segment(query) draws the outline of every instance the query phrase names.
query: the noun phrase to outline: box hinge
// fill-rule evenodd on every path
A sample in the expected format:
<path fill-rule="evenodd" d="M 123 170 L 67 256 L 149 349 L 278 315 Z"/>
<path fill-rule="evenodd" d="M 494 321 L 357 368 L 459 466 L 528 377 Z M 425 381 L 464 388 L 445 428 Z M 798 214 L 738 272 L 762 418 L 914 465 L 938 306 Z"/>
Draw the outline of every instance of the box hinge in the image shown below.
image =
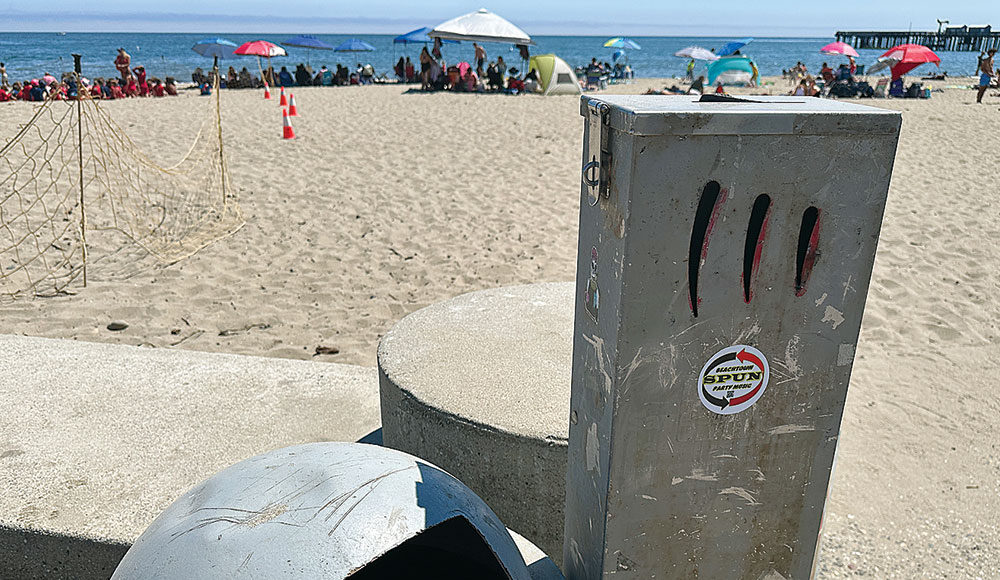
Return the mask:
<path fill-rule="evenodd" d="M 582 181 L 587 186 L 589 203 L 592 207 L 599 202 L 601 196 L 609 197 L 609 167 L 611 161 L 608 142 L 610 107 L 607 103 L 591 99 L 587 104 L 588 139 L 585 160 L 582 170 Z"/>

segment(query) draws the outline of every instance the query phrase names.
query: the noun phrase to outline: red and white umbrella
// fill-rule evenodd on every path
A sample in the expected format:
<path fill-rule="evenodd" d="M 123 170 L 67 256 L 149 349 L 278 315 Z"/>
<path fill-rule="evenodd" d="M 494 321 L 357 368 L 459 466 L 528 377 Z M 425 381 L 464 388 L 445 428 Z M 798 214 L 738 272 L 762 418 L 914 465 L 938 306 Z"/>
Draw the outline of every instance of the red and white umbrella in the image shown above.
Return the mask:
<path fill-rule="evenodd" d="M 263 68 L 260 62 L 260 57 L 264 57 L 268 59 L 269 67 L 269 71 L 271 70 L 270 61 L 271 57 L 280 56 L 287 56 L 287 52 L 282 47 L 270 42 L 262 40 L 256 40 L 243 44 L 232 52 L 237 55 L 249 55 L 258 56 L 258 66 L 261 76 L 266 85 L 275 83 L 275 79 L 270 79 L 265 76 Z"/>
<path fill-rule="evenodd" d="M 232 52 L 237 55 L 250 55 L 264 57 L 268 58 L 280 56 L 287 56 L 287 52 L 282 47 L 270 42 L 262 40 L 258 40 L 244 43 Z"/>
<path fill-rule="evenodd" d="M 916 44 L 904 44 L 892 48 L 878 58 L 878 63 L 869 69 L 869 73 L 877 72 L 890 67 L 892 80 L 900 78 L 913 69 L 925 63 L 933 63 L 939 66 L 941 60 L 932 50 L 925 46 Z"/>
<path fill-rule="evenodd" d="M 833 42 L 823 47 L 820 51 L 821 53 L 829 55 L 840 55 L 854 57 L 859 57 L 858 52 L 853 47 L 846 43 L 842 42 Z"/>

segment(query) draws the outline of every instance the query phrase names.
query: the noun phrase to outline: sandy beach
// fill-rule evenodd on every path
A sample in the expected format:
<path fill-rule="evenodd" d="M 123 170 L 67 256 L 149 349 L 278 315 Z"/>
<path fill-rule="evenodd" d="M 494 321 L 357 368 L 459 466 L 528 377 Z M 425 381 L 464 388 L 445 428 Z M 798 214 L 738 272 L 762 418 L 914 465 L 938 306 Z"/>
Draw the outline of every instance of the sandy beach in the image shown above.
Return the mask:
<path fill-rule="evenodd" d="M 470 291 L 514 284 L 571 280 L 575 274 L 582 122 L 577 98 L 411 92 L 398 85 L 297 89 L 296 140 L 282 141 L 280 107 L 252 90 L 223 91 L 224 139 L 232 183 L 247 223 L 240 231 L 169 267 L 149 269 L 127 280 L 93 279 L 75 295 L 0 303 L 0 327 L 3 333 L 338 362 L 374 366 L 377 340 L 401 317 L 424 306 Z M 817 578 L 1000 578 L 1000 403 L 988 386 L 1000 371 L 1000 236 L 995 194 L 1000 188 L 995 158 L 1000 144 L 1000 98 L 989 95 L 977 106 L 973 89 L 944 88 L 972 82 L 949 78 L 929 100 L 866 100 L 862 103 L 903 111 L 903 128 L 843 426 Z M 167 165 L 186 151 L 210 104 L 187 90 L 180 98 L 115 101 L 101 104 L 151 157 Z M 13 127 L 31 114 L 27 103 L 1 103 L 0 126 Z M 678 81 L 644 79 L 609 91 L 635 93 Z M 784 94 L 790 87 L 780 79 L 773 79 L 772 94 Z M 115 319 L 129 326 L 117 333 L 106 328 Z M 333 347 L 339 354 L 315 354 L 318 346 Z"/>

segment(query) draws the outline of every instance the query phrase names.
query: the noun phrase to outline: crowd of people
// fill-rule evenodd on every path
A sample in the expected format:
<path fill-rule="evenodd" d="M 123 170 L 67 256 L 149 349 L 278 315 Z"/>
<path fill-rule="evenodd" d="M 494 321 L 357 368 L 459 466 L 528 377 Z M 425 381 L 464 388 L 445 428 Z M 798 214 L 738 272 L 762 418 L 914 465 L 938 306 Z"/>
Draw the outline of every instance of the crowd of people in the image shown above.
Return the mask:
<path fill-rule="evenodd" d="M 394 68 L 394 72 L 398 81 L 410 83 L 420 82 L 421 90 L 429 91 L 442 90 L 450 90 L 462 92 L 503 92 L 517 94 L 538 90 L 538 75 L 532 70 L 523 73 L 515 67 L 509 67 L 501 54 L 494 60 L 489 60 L 484 46 L 473 42 L 474 59 L 475 65 L 465 61 L 449 64 L 443 58 L 440 39 L 436 39 L 433 46 L 430 50 L 425 46 L 418 55 L 419 71 L 410 59 L 401 57 Z M 530 58 L 527 47 L 518 45 L 520 58 L 526 61 Z"/>
<path fill-rule="evenodd" d="M 71 100 L 84 96 L 94 99 L 119 99 L 135 97 L 160 97 L 177 95 L 177 85 L 173 77 L 167 77 L 163 80 L 156 77 L 148 77 L 143 66 L 132 67 L 130 55 L 121 47 L 113 63 L 119 72 L 120 78 L 96 78 L 92 80 L 69 72 L 63 73 L 59 79 L 47 72 L 40 78 L 10 83 L 4 63 L 0 62 L 0 102 L 13 101 L 28 101 L 37 102 L 49 100 Z"/>
<path fill-rule="evenodd" d="M 244 66 L 239 72 L 231 65 L 224 75 L 220 73 L 220 87 L 233 89 L 238 88 L 261 88 L 265 85 L 279 87 L 308 86 L 333 86 L 362 85 L 388 81 L 385 76 L 377 77 L 373 65 L 358 63 L 356 69 L 352 70 L 338 63 L 335 70 L 328 69 L 325 64 L 317 71 L 307 64 L 299 63 L 292 72 L 285 66 L 281 66 L 276 72 L 271 65 L 262 71 L 262 77 L 255 76 Z M 198 67 L 192 74 L 192 81 L 196 84 L 211 83 L 211 72 L 207 73 Z"/>

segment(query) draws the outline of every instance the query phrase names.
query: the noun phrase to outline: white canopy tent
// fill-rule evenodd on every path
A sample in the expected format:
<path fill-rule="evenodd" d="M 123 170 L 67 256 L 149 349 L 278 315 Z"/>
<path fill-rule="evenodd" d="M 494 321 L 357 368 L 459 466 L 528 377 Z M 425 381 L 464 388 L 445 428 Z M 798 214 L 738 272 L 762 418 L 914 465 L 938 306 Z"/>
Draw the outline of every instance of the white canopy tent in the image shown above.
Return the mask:
<path fill-rule="evenodd" d="M 428 36 L 448 40 L 509 43 L 519 45 L 534 45 L 528 34 L 505 19 L 484 9 L 463 15 L 435 26 Z"/>

